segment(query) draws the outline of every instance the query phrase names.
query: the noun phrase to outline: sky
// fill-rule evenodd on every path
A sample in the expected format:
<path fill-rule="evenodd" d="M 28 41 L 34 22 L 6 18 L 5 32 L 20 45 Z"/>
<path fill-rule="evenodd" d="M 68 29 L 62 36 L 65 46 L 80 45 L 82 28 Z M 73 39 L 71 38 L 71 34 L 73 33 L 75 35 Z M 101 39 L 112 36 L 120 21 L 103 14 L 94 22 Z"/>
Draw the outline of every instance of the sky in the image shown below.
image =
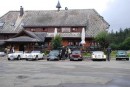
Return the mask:
<path fill-rule="evenodd" d="M 104 18 L 110 25 L 109 31 L 119 31 L 121 27 L 122 29 L 129 28 L 130 28 L 130 8 L 129 6 L 130 0 L 59 0 L 62 8 L 60 9 L 65 9 L 63 8 L 68 7 L 68 9 L 95 9 L 100 15 L 104 17 Z M 58 0 L 1 0 L 0 5 L 0 17 L 2 16 L 9 11 L 15 10 L 19 10 L 21 5 L 22 7 L 23 5 L 24 10 L 56 10 L 56 7 Z"/>

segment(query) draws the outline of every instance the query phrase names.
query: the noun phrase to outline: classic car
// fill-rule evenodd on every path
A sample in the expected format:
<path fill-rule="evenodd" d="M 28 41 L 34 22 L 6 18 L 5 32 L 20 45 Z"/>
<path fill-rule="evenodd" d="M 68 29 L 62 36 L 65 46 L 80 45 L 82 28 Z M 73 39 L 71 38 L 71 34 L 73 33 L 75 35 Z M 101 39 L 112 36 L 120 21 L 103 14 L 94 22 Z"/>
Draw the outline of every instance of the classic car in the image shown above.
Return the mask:
<path fill-rule="evenodd" d="M 106 56 L 103 51 L 92 51 L 91 55 L 91 59 L 94 60 L 102 60 L 106 61 Z"/>
<path fill-rule="evenodd" d="M 129 61 L 129 57 L 126 51 L 124 50 L 118 50 L 116 54 L 116 60 L 120 60 L 125 59 Z"/>
<path fill-rule="evenodd" d="M 60 51 L 58 50 L 54 50 L 50 51 L 50 52 L 47 57 L 48 62 L 50 60 L 59 60 L 60 59 L 59 55 L 60 57 Z"/>
<path fill-rule="evenodd" d="M 0 52 L 0 57 L 4 57 L 6 55 L 5 52 Z"/>
<path fill-rule="evenodd" d="M 81 60 L 82 62 L 83 58 L 80 50 L 73 50 L 71 54 L 70 55 L 70 61 L 75 60 Z"/>
<path fill-rule="evenodd" d="M 9 53 L 7 56 L 8 60 L 16 60 L 14 59 L 20 60 L 21 59 L 23 55 L 23 51 L 16 51 L 13 53 Z"/>
<path fill-rule="evenodd" d="M 44 59 L 44 55 L 46 54 L 39 52 L 41 51 L 33 51 L 29 54 L 27 54 L 26 59 L 27 60 L 37 60 Z"/>
<path fill-rule="evenodd" d="M 23 59 L 27 59 L 30 54 L 30 52 L 24 52 L 22 56 L 20 57 Z"/>

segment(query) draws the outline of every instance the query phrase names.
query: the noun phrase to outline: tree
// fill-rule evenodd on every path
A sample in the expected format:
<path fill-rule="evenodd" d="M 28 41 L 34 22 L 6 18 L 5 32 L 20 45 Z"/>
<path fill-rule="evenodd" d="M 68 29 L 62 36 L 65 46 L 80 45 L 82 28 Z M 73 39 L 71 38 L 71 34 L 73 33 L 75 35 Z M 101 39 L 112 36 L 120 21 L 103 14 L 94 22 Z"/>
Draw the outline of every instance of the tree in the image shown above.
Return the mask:
<path fill-rule="evenodd" d="M 61 35 L 56 35 L 51 41 L 51 45 L 53 49 L 57 49 L 62 46 L 62 42 L 61 44 L 62 40 L 63 39 L 59 36 Z"/>
<path fill-rule="evenodd" d="M 130 48 L 130 37 L 128 37 L 124 40 L 123 44 L 123 48 L 126 50 L 129 50 Z"/>
<path fill-rule="evenodd" d="M 94 38 L 96 42 L 98 42 L 100 45 L 102 49 L 104 49 L 108 47 L 109 45 L 109 40 L 108 33 L 106 31 L 102 31 L 104 32 L 101 32 Z"/>

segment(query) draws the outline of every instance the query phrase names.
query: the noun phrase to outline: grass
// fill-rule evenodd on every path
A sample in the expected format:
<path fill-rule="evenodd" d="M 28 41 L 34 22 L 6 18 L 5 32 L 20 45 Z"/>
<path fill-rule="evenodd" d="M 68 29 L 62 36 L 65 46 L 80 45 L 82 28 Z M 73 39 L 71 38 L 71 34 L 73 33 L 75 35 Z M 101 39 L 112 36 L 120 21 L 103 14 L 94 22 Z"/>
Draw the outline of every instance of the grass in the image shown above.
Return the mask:
<path fill-rule="evenodd" d="M 111 54 L 110 54 L 112 59 L 115 59 L 116 56 L 116 52 L 118 51 L 112 51 Z M 91 56 L 91 53 L 89 53 L 85 52 L 84 54 L 83 52 L 83 56 L 84 56 L 88 58 L 92 57 Z M 130 51 L 127 52 L 129 56 L 130 58 Z"/>

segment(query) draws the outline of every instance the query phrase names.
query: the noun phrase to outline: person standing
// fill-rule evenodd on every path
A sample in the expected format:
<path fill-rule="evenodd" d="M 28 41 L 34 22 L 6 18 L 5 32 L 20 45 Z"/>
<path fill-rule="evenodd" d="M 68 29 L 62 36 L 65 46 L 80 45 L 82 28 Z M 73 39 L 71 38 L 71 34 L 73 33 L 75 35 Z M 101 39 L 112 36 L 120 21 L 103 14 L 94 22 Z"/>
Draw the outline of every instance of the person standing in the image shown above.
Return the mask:
<path fill-rule="evenodd" d="M 10 52 L 10 53 L 14 53 L 14 47 L 11 47 Z"/>
<path fill-rule="evenodd" d="M 61 52 L 61 59 L 65 59 L 65 54 L 66 50 L 64 46 L 63 45 Z"/>
<path fill-rule="evenodd" d="M 110 61 L 110 60 L 111 48 L 109 46 L 107 49 L 107 60 Z"/>
<path fill-rule="evenodd" d="M 71 50 L 70 48 L 67 48 L 68 57 L 70 58 Z"/>

